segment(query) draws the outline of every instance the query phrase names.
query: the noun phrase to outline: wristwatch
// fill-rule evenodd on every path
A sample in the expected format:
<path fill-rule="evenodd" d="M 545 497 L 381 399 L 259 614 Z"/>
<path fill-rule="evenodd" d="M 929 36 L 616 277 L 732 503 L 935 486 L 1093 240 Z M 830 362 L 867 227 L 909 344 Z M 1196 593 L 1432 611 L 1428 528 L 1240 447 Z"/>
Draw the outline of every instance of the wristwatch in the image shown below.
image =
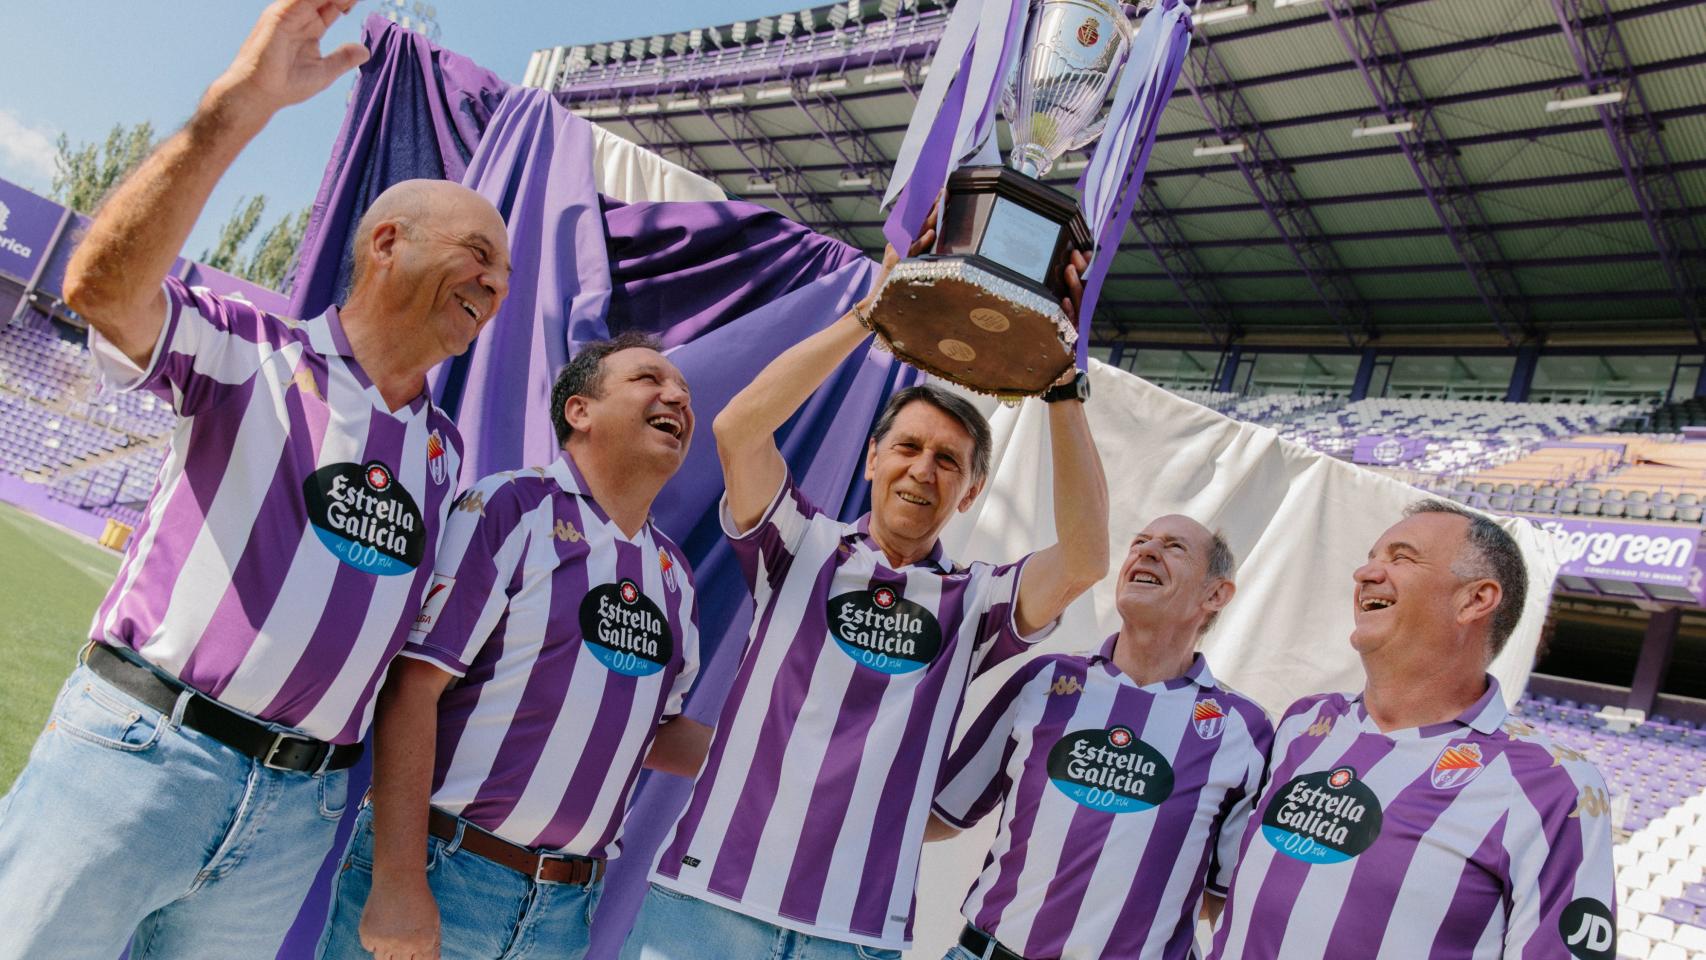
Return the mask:
<path fill-rule="evenodd" d="M 1040 396 L 1045 403 L 1054 403 L 1067 400 L 1075 400 L 1082 403 L 1088 400 L 1091 394 L 1090 378 L 1085 370 L 1079 370 L 1072 381 L 1053 386 Z"/>

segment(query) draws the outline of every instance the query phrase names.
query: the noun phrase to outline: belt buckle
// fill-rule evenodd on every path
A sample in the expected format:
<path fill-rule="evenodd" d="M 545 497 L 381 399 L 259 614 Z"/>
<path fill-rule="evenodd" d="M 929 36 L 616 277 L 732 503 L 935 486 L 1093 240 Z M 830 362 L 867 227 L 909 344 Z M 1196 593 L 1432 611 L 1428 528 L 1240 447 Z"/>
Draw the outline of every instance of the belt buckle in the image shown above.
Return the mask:
<path fill-rule="evenodd" d="M 272 742 L 261 760 L 263 766 L 269 769 L 287 772 L 305 772 L 316 776 L 322 774 L 329 763 L 333 752 L 330 744 L 320 744 L 323 748 L 322 757 L 315 767 L 305 770 L 279 764 L 274 762 L 279 750 L 288 742 L 315 743 L 311 738 L 299 737 L 280 732 L 275 734 Z"/>
<path fill-rule="evenodd" d="M 546 881 L 542 879 L 542 874 L 545 864 L 550 861 L 563 861 L 568 859 L 567 854 L 557 853 L 538 853 L 536 857 L 536 863 L 532 878 L 535 884 L 554 881 Z"/>

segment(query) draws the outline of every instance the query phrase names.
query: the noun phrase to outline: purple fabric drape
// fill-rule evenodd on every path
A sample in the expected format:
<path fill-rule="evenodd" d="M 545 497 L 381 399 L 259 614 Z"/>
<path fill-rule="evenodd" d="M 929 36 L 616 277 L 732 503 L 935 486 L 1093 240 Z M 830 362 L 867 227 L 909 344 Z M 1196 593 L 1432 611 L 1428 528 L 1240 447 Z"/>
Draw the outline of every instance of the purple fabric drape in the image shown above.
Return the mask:
<path fill-rule="evenodd" d="M 510 86 L 501 78 L 462 56 L 434 46 L 422 36 L 374 14 L 365 20 L 362 39 L 372 55 L 360 70 L 343 123 L 333 147 L 289 284 L 291 317 L 313 317 L 341 298 L 349 279 L 349 236 L 361 213 L 384 188 L 402 180 L 417 178 L 460 179 L 493 111 Z"/>
<path fill-rule="evenodd" d="M 741 203 L 622 203 L 599 197 L 593 184 L 590 127 L 540 91 L 514 90 L 479 119 L 480 141 L 462 180 L 491 199 L 507 219 L 514 265 L 509 300 L 467 353 L 433 372 L 435 394 L 456 416 L 469 446 L 466 477 L 543 461 L 555 450 L 547 409 L 550 375 L 580 342 L 633 328 L 659 335 L 691 384 L 698 431 L 687 461 L 653 506 L 660 525 L 684 547 L 695 569 L 705 667 L 687 709 L 697 719 L 713 721 L 733 675 L 751 616 L 750 599 L 715 515 L 723 484 L 709 425 L 721 406 L 783 350 L 839 316 L 871 284 L 876 266 L 857 251 L 756 205 Z M 350 107 L 317 204 L 294 307 L 312 316 L 341 288 L 349 234 L 369 200 L 396 180 L 435 173 L 424 165 L 455 132 L 457 114 L 433 106 L 471 91 L 496 89 L 474 83 L 422 83 L 402 78 L 428 64 L 459 64 L 451 73 L 467 80 L 478 67 L 370 20 L 367 42 L 377 48 Z M 891 393 L 922 378 L 889 355 L 862 346 L 779 432 L 779 445 L 800 487 L 820 505 L 849 521 L 865 511 L 869 493 L 861 474 L 866 433 Z M 678 777 L 645 778 L 600 907 L 593 958 L 614 958 L 638 905 L 655 850 L 685 800 L 688 783 Z M 294 960 L 311 957 L 326 915 L 339 850 L 328 858 L 279 955 Z M 366 762 L 351 773 L 352 800 L 367 788 Z"/>

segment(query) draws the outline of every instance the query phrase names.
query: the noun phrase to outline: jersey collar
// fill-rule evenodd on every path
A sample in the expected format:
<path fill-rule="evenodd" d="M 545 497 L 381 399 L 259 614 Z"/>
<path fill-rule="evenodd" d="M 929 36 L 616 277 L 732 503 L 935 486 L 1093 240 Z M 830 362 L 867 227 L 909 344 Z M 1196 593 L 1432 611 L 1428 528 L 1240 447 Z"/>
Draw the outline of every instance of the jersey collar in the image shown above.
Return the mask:
<path fill-rule="evenodd" d="M 430 400 L 428 384 L 402 409 L 391 411 L 354 354 L 341 320 L 338 307 L 332 304 L 322 315 L 301 324 L 307 333 L 309 345 L 322 356 L 339 356 L 345 360 L 345 365 L 355 377 L 374 405 L 396 416 L 417 414 Z"/>
<path fill-rule="evenodd" d="M 1487 689 L 1481 697 L 1455 718 L 1409 731 L 1410 735 L 1422 738 L 1454 733 L 1466 726 L 1477 733 L 1489 735 L 1500 729 L 1509 714 L 1497 679 L 1490 674 L 1486 674 Z M 1359 719 L 1368 726 L 1373 727 L 1364 700 L 1364 694 L 1359 692 L 1354 701 Z M 1395 730 L 1390 732 L 1389 736 L 1406 732 Z"/>
<path fill-rule="evenodd" d="M 884 558 L 884 565 L 887 565 L 886 558 L 881 547 L 870 534 L 870 522 L 871 514 L 867 512 L 848 528 L 841 539 L 847 544 L 860 543 Z M 943 545 L 938 537 L 928 555 L 911 565 L 928 567 L 943 576 L 955 572 L 955 565 L 945 558 Z"/>
<path fill-rule="evenodd" d="M 1161 682 L 1166 689 L 1178 689 L 1193 684 L 1203 689 L 1214 688 L 1217 683 L 1210 670 L 1207 659 L 1198 651 L 1193 656 L 1191 664 L 1183 675 Z M 1112 674 L 1119 678 L 1129 679 L 1112 660 L 1119 633 L 1116 632 L 1108 637 L 1090 659 L 1092 663 L 1101 664 Z"/>

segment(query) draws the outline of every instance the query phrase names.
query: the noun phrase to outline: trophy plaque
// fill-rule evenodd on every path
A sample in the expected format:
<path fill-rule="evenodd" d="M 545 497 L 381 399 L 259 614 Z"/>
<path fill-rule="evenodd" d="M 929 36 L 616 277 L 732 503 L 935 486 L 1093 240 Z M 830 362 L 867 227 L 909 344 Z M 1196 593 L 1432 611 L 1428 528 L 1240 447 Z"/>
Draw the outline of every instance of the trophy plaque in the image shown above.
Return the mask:
<path fill-rule="evenodd" d="M 1068 296 L 1064 273 L 1072 250 L 1092 253 L 1094 242 L 1075 199 L 1039 180 L 1063 154 L 1093 142 L 1102 130 L 1097 116 L 1130 51 L 1134 30 L 1122 3 L 1111 0 L 1041 0 L 1033 5 L 1025 30 L 1022 58 L 1003 93 L 1002 107 L 1014 134 L 1007 165 L 961 167 L 948 178 L 934 247 L 929 254 L 900 261 L 890 273 L 870 314 L 879 341 L 903 360 L 927 372 L 1002 399 L 1040 395 L 1075 363 L 1077 328 L 1060 306 Z"/>

